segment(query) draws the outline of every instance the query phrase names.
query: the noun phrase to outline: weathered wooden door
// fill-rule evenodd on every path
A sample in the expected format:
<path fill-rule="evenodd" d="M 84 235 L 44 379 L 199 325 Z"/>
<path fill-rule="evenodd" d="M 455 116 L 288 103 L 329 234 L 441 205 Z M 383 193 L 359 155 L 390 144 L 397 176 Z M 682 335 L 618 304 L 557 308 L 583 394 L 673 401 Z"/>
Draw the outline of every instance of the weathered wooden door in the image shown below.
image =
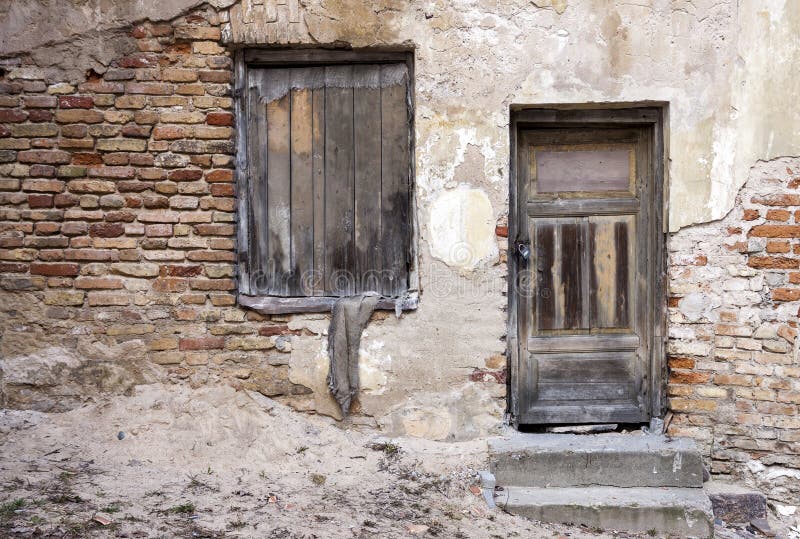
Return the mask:
<path fill-rule="evenodd" d="M 521 122 L 517 134 L 517 190 L 513 250 L 518 353 L 516 375 L 516 422 L 526 424 L 617 422 L 643 422 L 660 413 L 653 405 L 653 391 L 658 392 L 661 347 L 657 343 L 663 305 L 659 297 L 662 258 L 660 189 L 656 189 L 654 127 L 643 125 L 611 125 L 574 127 L 569 124 L 527 128 Z"/>

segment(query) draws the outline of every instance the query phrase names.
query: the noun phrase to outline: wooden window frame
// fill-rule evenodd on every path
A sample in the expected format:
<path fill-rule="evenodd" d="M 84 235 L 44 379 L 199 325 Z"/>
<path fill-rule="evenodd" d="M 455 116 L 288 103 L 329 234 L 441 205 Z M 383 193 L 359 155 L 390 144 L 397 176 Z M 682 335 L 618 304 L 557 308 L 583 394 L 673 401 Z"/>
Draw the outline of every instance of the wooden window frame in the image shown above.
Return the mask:
<path fill-rule="evenodd" d="M 647 284 L 655 301 L 659 302 L 651 313 L 652 342 L 649 378 L 650 390 L 649 406 L 651 417 L 663 417 L 668 408 L 667 385 L 668 375 L 666 349 L 667 329 L 667 266 L 666 237 L 668 230 L 668 159 L 666 137 L 668 104 L 660 101 L 638 104 L 613 104 L 581 105 L 570 104 L 548 105 L 512 105 L 510 109 L 509 138 L 510 143 L 509 178 L 509 223 L 508 246 L 509 253 L 515 251 L 523 212 L 519 205 L 525 202 L 518 199 L 518 173 L 524 165 L 517 162 L 521 133 L 526 128 L 552 128 L 569 127 L 590 128 L 636 126 L 647 126 L 653 128 L 653 195 L 660 208 L 650 221 L 649 235 L 658 260 L 652 260 L 654 281 Z M 518 264 L 509 262 L 508 275 L 508 352 L 509 372 L 506 421 L 517 427 L 520 410 L 521 373 L 519 349 L 518 299 L 515 287 L 518 276 Z M 586 210 L 602 213 L 602 207 L 594 207 L 587 201 Z"/>
<path fill-rule="evenodd" d="M 308 67 L 317 66 L 396 63 L 405 63 L 408 69 L 409 85 L 410 130 L 409 149 L 409 246 L 408 289 L 404 296 L 394 298 L 382 297 L 378 303 L 376 309 L 399 311 L 416 309 L 419 301 L 418 244 L 418 225 L 415 191 L 414 90 L 414 52 L 410 51 L 301 49 L 251 49 L 237 49 L 234 58 L 234 109 L 236 121 L 236 186 L 237 240 L 236 262 L 238 286 L 237 301 L 240 306 L 252 309 L 264 314 L 279 314 L 329 312 L 338 298 L 333 296 L 305 296 L 291 297 L 247 294 L 241 291 L 241 279 L 248 275 L 246 254 L 249 246 L 250 231 L 247 216 L 250 210 L 250 202 L 247 196 L 248 190 L 247 120 L 244 102 L 248 69 L 271 67 Z"/>

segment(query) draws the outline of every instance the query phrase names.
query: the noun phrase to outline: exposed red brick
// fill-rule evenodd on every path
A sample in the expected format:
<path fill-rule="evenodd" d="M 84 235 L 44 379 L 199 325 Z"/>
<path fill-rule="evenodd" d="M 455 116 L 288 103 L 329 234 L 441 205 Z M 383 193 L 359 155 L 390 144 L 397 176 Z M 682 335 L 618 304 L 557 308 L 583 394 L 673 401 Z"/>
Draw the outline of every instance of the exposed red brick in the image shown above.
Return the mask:
<path fill-rule="evenodd" d="M 21 110 L 13 109 L 0 109 L 0 123 L 17 123 L 25 121 L 28 117 L 28 113 Z"/>
<path fill-rule="evenodd" d="M 29 111 L 28 120 L 32 122 L 50 122 L 53 118 L 53 114 L 50 110 L 35 109 Z"/>
<path fill-rule="evenodd" d="M 183 351 L 202 350 L 222 349 L 224 345 L 224 337 L 206 336 L 204 337 L 188 337 L 180 338 L 179 343 L 179 349 Z"/>
<path fill-rule="evenodd" d="M 164 293 L 177 293 L 186 291 L 188 288 L 188 283 L 186 279 L 180 278 L 161 277 L 154 280 L 152 286 L 153 291 Z"/>
<path fill-rule="evenodd" d="M 232 126 L 234 122 L 233 114 L 225 112 L 209 112 L 206 117 L 206 123 L 210 125 L 223 126 Z"/>
<path fill-rule="evenodd" d="M 771 206 L 796 206 L 800 205 L 800 195 L 796 194 L 777 194 L 766 196 L 753 198 L 752 202 L 756 204 L 761 204 Z"/>
<path fill-rule="evenodd" d="M 190 283 L 191 288 L 195 290 L 202 290 L 207 291 L 212 290 L 221 291 L 232 290 L 236 288 L 235 282 L 231 279 L 193 279 Z"/>
<path fill-rule="evenodd" d="M 229 71 L 217 70 L 210 70 L 208 71 L 200 71 L 199 74 L 200 81 L 204 82 L 217 83 L 227 83 L 231 81 L 231 74 Z"/>
<path fill-rule="evenodd" d="M 167 140 L 180 139 L 186 137 L 186 131 L 182 127 L 170 126 L 158 126 L 153 129 L 152 135 L 155 140 Z"/>
<path fill-rule="evenodd" d="M 672 369 L 693 369 L 695 366 L 695 360 L 691 358 L 679 357 L 670 357 L 669 360 L 669 367 Z"/>
<path fill-rule="evenodd" d="M 750 236 L 763 237 L 800 238 L 800 225 L 760 225 L 752 228 L 749 234 Z"/>
<path fill-rule="evenodd" d="M 103 160 L 101 154 L 91 153 L 87 153 L 81 152 L 73 154 L 72 163 L 76 165 L 98 165 L 103 164 Z"/>
<path fill-rule="evenodd" d="M 122 129 L 122 135 L 126 137 L 141 138 L 147 138 L 150 136 L 151 126 L 126 125 Z"/>
<path fill-rule="evenodd" d="M 123 284 L 121 280 L 115 278 L 101 277 L 92 277 L 87 276 L 83 277 L 78 277 L 74 283 L 75 288 L 80 289 L 119 289 L 123 288 Z"/>
<path fill-rule="evenodd" d="M 58 103 L 58 99 L 54 96 L 44 95 L 26 95 L 24 98 L 25 108 L 52 108 L 56 107 Z"/>
<path fill-rule="evenodd" d="M 112 238 L 121 236 L 124 234 L 125 230 L 123 225 L 119 223 L 94 223 L 89 228 L 89 235 L 93 237 Z"/>
<path fill-rule="evenodd" d="M 45 263 L 33 262 L 30 266 L 30 272 L 35 275 L 56 276 L 77 276 L 79 272 L 79 265 L 75 263 Z"/>
<path fill-rule="evenodd" d="M 158 55 L 145 53 L 143 54 L 135 54 L 121 58 L 117 62 L 117 66 L 124 68 L 142 68 L 158 66 Z"/>
<path fill-rule="evenodd" d="M 0 273 L 27 273 L 29 266 L 24 263 L 4 262 L 0 262 Z"/>
<path fill-rule="evenodd" d="M 142 25 L 137 25 L 132 28 L 130 33 L 131 37 L 137 38 L 142 38 L 147 36 L 147 32 L 146 28 Z"/>
<path fill-rule="evenodd" d="M 186 255 L 188 260 L 200 262 L 235 262 L 235 253 L 231 251 L 217 251 L 203 250 L 201 251 L 191 251 Z"/>
<path fill-rule="evenodd" d="M 226 224 L 208 224 L 202 223 L 195 225 L 194 229 L 197 234 L 203 236 L 232 236 L 235 232 L 234 225 Z"/>
<path fill-rule="evenodd" d="M 46 150 L 30 150 L 28 151 L 22 151 L 18 153 L 18 160 L 22 163 L 62 164 L 70 163 L 72 155 L 65 151 L 55 150 L 50 151 Z"/>
<path fill-rule="evenodd" d="M 234 196 L 234 188 L 233 184 L 227 183 L 216 183 L 211 185 L 210 189 L 210 193 L 214 196 L 230 197 Z"/>
<path fill-rule="evenodd" d="M 215 183 L 219 182 L 228 183 L 233 181 L 233 171 L 226 169 L 219 169 L 217 170 L 213 170 L 206 173 L 206 181 L 210 183 Z"/>
<path fill-rule="evenodd" d="M 164 265 L 160 267 L 160 273 L 162 276 L 185 277 L 192 277 L 200 275 L 203 269 L 201 265 Z"/>
<path fill-rule="evenodd" d="M 757 256 L 749 258 L 748 263 L 749 267 L 764 269 L 798 269 L 800 266 L 800 261 L 796 259 L 786 257 L 770 256 Z"/>
<path fill-rule="evenodd" d="M 67 260 L 84 261 L 116 261 L 119 257 L 118 251 L 109 249 L 89 249 L 81 248 L 79 249 L 71 248 L 64 251 L 64 256 Z"/>
<path fill-rule="evenodd" d="M 195 181 L 203 178 L 203 171 L 199 169 L 176 169 L 169 172 L 168 177 L 171 181 Z"/>
<path fill-rule="evenodd" d="M 290 330 L 287 325 L 267 325 L 259 328 L 258 334 L 262 336 L 294 335 L 300 335 L 302 332 L 299 330 Z"/>
<path fill-rule="evenodd" d="M 786 210 L 778 209 L 770 209 L 767 213 L 766 218 L 772 221 L 787 222 L 791 216 L 791 212 Z"/>
<path fill-rule="evenodd" d="M 786 302 L 791 301 L 796 301 L 800 300 L 800 289 L 777 288 L 772 290 L 772 297 L 774 301 L 782 301 Z"/>
<path fill-rule="evenodd" d="M 670 374 L 669 382 L 675 384 L 700 384 L 709 382 L 711 378 L 710 373 L 690 371 L 672 371 Z"/>
<path fill-rule="evenodd" d="M 48 208 L 53 206 L 53 195 L 43 194 L 32 194 L 28 196 L 28 204 L 30 208 Z"/>
<path fill-rule="evenodd" d="M 771 254 L 778 253 L 790 253 L 790 245 L 788 241 L 768 241 L 766 247 L 766 252 Z"/>

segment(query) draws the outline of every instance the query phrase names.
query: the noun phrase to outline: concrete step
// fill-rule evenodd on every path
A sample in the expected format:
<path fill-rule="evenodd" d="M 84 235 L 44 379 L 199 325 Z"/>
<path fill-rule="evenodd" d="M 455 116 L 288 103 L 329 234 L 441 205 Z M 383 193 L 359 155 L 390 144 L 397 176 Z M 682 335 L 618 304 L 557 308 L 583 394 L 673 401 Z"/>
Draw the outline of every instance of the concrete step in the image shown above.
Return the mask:
<path fill-rule="evenodd" d="M 708 538 L 713 536 L 713 519 L 711 503 L 701 488 L 626 488 L 601 486 L 576 488 L 542 488 L 506 487 L 496 494 L 496 503 L 510 513 L 545 522 L 581 525 L 606 531 L 622 531 L 648 534 L 657 537 L 675 536 Z"/>
<path fill-rule="evenodd" d="M 702 457 L 691 439 L 669 439 L 663 436 L 612 433 L 591 435 L 515 433 L 509 436 L 489 439 L 490 469 L 499 484 L 529 487 L 570 487 L 593 486 L 636 487 L 703 487 Z"/>

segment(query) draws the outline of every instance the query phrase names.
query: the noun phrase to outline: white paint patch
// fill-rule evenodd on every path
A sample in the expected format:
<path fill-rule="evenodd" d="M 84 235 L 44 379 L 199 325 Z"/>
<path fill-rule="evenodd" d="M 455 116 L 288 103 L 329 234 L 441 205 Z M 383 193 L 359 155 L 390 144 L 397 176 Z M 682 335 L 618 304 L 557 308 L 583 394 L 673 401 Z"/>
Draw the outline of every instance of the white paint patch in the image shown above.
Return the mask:
<path fill-rule="evenodd" d="M 443 193 L 430 206 L 430 253 L 450 266 L 465 270 L 472 270 L 481 264 L 494 261 L 498 256 L 498 248 L 495 239 L 495 216 L 489 199 L 483 190 L 460 187 Z"/>

